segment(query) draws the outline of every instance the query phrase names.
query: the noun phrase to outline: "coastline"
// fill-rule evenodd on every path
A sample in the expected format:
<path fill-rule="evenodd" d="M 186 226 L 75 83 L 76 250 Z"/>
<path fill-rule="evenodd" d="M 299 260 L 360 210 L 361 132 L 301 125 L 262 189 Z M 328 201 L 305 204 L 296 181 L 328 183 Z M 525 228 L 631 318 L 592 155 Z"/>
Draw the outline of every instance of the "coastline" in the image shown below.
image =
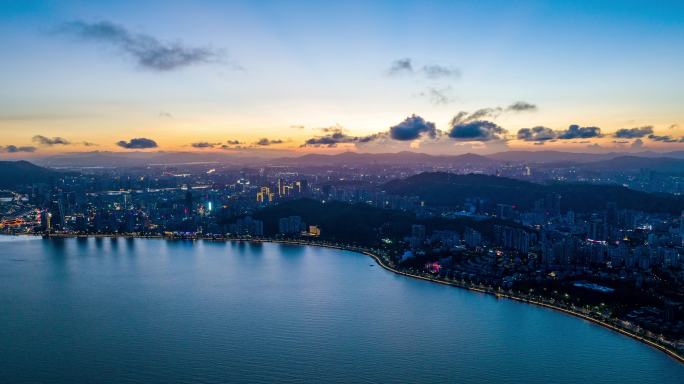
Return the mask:
<path fill-rule="evenodd" d="M 585 320 L 626 336 L 658 350 L 666 354 L 684 365 L 684 355 L 674 350 L 629 330 L 618 327 L 603 320 L 589 316 L 584 313 L 555 305 L 508 293 L 461 283 L 408 273 L 395 268 L 389 264 L 387 260 L 371 249 L 362 247 L 308 240 L 238 237 L 234 238 L 226 237 L 180 237 L 154 236 L 96 234 L 84 235 L 70 234 L 30 235 L 34 236 L 62 238 L 131 238 L 154 239 L 181 240 L 232 241 L 259 243 L 273 243 L 322 247 L 359 253 L 371 258 L 385 270 L 395 274 L 429 282 L 455 287 L 493 296 L 497 298 L 504 298 L 553 310 Z"/>

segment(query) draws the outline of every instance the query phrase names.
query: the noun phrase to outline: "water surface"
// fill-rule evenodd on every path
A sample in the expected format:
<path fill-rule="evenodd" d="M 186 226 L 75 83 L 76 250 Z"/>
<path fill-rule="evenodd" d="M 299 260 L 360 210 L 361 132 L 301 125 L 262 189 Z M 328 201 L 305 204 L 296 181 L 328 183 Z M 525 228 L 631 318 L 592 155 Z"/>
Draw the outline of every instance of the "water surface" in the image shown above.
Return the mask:
<path fill-rule="evenodd" d="M 366 256 L 350 252 L 313 247 L 266 244 L 119 239 L 56 239 L 6 238 L 0 242 L 0 382 L 17 383 L 137 382 L 144 383 L 197 382 L 205 383 L 270 382 L 349 382 L 570 383 L 671 383 L 684 381 L 684 365 L 645 345 L 582 320 L 553 311 L 400 276 L 385 271 Z"/>

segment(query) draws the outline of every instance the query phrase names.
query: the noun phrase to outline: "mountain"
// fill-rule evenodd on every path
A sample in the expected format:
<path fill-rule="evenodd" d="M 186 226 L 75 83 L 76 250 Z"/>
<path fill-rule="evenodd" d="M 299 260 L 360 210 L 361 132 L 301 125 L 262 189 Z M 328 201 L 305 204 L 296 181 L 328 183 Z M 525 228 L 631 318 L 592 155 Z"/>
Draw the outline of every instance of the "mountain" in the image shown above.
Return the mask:
<path fill-rule="evenodd" d="M 657 158 L 684 159 L 684 151 L 660 152 L 646 151 L 629 153 L 619 152 L 595 153 L 567 152 L 550 150 L 532 151 L 517 150 L 495 153 L 486 156 L 492 159 L 509 162 L 542 164 L 551 163 L 576 163 L 580 164 L 585 163 L 601 162 L 622 157 L 626 157 L 646 159 Z"/>
<path fill-rule="evenodd" d="M 513 205 L 527 209 L 533 208 L 535 200 L 543 199 L 552 194 L 561 195 L 561 207 L 563 211 L 570 210 L 581 212 L 593 212 L 603 210 L 609 202 L 615 202 L 620 208 L 640 210 L 651 212 L 661 212 L 680 213 L 684 208 L 684 197 L 667 194 L 655 194 L 632 190 L 621 186 L 592 184 L 564 183 L 540 184 L 500 177 L 484 175 L 459 175 L 447 173 L 422 173 L 405 179 L 392 181 L 384 185 L 383 189 L 388 193 L 398 195 L 418 196 L 430 206 L 457 206 L 463 204 L 466 199 L 478 197 L 486 200 L 493 204 L 500 203 Z"/>
<path fill-rule="evenodd" d="M 684 152 L 670 152 L 666 153 L 650 152 L 632 153 L 628 155 L 619 152 L 603 153 L 580 153 L 546 150 L 548 151 L 507 151 L 484 156 L 471 153 L 459 155 L 434 155 L 407 151 L 396 153 L 370 153 L 348 152 L 333 155 L 323 154 L 309 154 L 297 157 L 281 158 L 266 162 L 273 164 L 292 166 L 359 166 L 382 165 L 411 166 L 462 167 L 494 167 L 508 163 L 546 164 L 556 166 L 581 166 L 601 168 L 617 165 L 622 170 L 630 167 L 643 168 L 652 168 L 658 170 L 662 168 L 673 168 L 678 165 L 674 160 L 684 159 Z"/>
<path fill-rule="evenodd" d="M 0 188 L 15 188 L 19 186 L 37 183 L 48 183 L 59 175 L 61 173 L 35 165 L 27 161 L 0 161 Z"/>
<path fill-rule="evenodd" d="M 621 157 L 631 157 L 645 159 L 658 158 L 684 159 L 684 151 L 678 151 L 662 153 L 648 151 L 628 154 L 615 152 L 598 154 L 555 151 L 507 151 L 484 156 L 471 153 L 456 155 L 432 155 L 418 152 L 374 153 L 345 152 L 337 154 L 309 154 L 297 156 L 297 152 L 265 149 L 257 152 L 241 151 L 204 151 L 175 152 L 161 151 L 147 152 L 143 151 L 121 152 L 98 151 L 78 153 L 69 153 L 34 159 L 33 162 L 39 165 L 56 168 L 85 167 L 135 167 L 146 166 L 203 163 L 218 163 L 239 166 L 261 165 L 282 166 L 350 166 L 354 167 L 365 166 L 409 166 L 481 168 L 494 167 L 508 163 L 518 163 L 560 165 L 586 164 L 606 161 Z M 658 164 L 654 162 L 645 164 Z"/>
<path fill-rule="evenodd" d="M 255 163 L 262 163 L 264 159 L 244 154 L 213 152 L 130 152 L 126 153 L 112 152 L 96 152 L 72 153 L 36 159 L 35 162 L 41 165 L 57 168 L 82 167 L 132 167 L 156 165 L 190 164 L 197 163 L 219 163 L 239 165 L 247 165 Z"/>
<path fill-rule="evenodd" d="M 396 153 L 370 153 L 346 152 L 332 155 L 318 154 L 308 154 L 300 157 L 282 158 L 271 161 L 274 164 L 296 166 L 300 165 L 311 166 L 357 166 L 380 165 L 413 166 L 473 166 L 477 167 L 492 166 L 499 164 L 499 161 L 480 155 L 469 153 L 461 155 L 447 156 L 449 155 L 433 155 L 422 153 L 404 151 Z"/>

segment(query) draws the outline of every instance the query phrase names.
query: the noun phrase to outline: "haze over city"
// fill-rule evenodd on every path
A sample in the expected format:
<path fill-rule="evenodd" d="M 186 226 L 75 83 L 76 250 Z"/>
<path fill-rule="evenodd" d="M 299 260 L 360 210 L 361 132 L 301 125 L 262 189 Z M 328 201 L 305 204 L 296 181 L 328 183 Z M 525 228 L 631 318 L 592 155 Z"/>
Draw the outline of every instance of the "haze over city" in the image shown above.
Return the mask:
<path fill-rule="evenodd" d="M 594 1 L 444 2 L 377 1 L 373 2 L 148 2 L 126 1 L 96 2 L 4 2 L 0 6 L 0 45 L 6 53 L 0 63 L 0 126 L 3 157 L 19 158 L 92 151 L 193 151 L 286 156 L 309 153 L 418 151 L 432 154 L 491 153 L 512 150 L 552 149 L 577 152 L 642 151 L 670 151 L 684 149 L 684 113 L 680 107 L 684 91 L 683 54 L 682 2 L 619 2 Z"/>

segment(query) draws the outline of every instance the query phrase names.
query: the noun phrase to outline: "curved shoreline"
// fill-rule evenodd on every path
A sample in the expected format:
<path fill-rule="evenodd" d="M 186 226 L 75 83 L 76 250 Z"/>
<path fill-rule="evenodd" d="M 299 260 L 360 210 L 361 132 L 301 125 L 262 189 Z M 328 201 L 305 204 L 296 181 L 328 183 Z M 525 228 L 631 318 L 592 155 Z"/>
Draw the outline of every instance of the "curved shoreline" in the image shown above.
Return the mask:
<path fill-rule="evenodd" d="M 256 243 L 277 243 L 282 244 L 314 246 L 348 251 L 362 254 L 371 258 L 384 269 L 395 274 L 424 281 L 455 287 L 494 296 L 498 298 L 504 298 L 553 310 L 585 320 L 626 336 L 658 350 L 666 354 L 680 363 L 684 364 L 684 356 L 673 350 L 628 330 L 613 325 L 599 319 L 594 318 L 583 313 L 551 304 L 501 292 L 476 287 L 451 281 L 442 280 L 404 272 L 389 265 L 386 260 L 371 249 L 360 247 L 319 242 L 307 240 L 274 239 L 266 238 L 231 238 L 195 237 L 191 238 L 158 236 L 98 235 L 81 235 L 54 234 L 43 237 L 71 238 L 75 237 L 114 238 L 134 238 L 151 239 L 184 240 L 233 241 Z"/>

